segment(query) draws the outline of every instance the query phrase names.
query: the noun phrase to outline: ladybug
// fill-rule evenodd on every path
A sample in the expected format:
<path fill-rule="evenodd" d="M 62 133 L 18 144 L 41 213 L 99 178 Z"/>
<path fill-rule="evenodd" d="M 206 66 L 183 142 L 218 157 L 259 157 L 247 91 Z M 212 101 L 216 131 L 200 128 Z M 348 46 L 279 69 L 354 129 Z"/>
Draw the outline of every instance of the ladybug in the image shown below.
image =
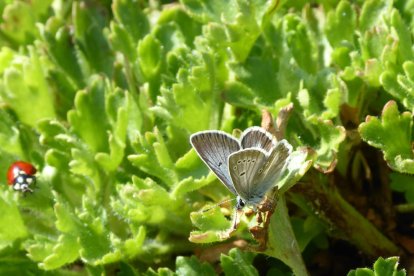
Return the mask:
<path fill-rule="evenodd" d="M 30 192 L 34 191 L 28 187 L 34 185 L 36 181 L 35 175 L 37 171 L 35 167 L 31 164 L 27 162 L 23 161 L 17 161 L 12 163 L 8 170 L 7 175 L 8 185 L 12 186 L 14 190 L 24 192 L 22 193 Z"/>

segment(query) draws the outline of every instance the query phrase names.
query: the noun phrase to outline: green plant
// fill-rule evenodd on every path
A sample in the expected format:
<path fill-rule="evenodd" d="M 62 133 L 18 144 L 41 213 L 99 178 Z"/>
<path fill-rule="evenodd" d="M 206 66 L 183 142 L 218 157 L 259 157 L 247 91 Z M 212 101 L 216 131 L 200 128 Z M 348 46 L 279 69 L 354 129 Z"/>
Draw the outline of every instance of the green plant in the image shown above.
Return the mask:
<path fill-rule="evenodd" d="M 0 53 L 0 174 L 5 176 L 9 165 L 17 159 L 29 161 L 38 168 L 37 187 L 33 193 L 23 196 L 4 184 L 0 188 L 0 273 L 5 274 L 97 274 L 107 273 L 181 275 L 201 272 L 255 275 L 264 272 L 307 274 L 310 268 L 332 272 L 333 267 L 319 267 L 314 260 L 323 255 L 328 264 L 336 254 L 335 244 L 344 241 L 354 262 L 340 267 L 343 274 L 381 256 L 409 256 L 412 237 L 400 229 L 408 225 L 400 216 L 412 213 L 414 204 L 412 188 L 413 161 L 412 140 L 413 84 L 412 1 L 311 1 L 183 0 L 175 2 L 126 0 L 32 1 L 1 1 Z M 229 233 L 233 203 L 203 211 L 230 197 L 230 193 L 208 170 L 191 148 L 188 139 L 193 132 L 209 129 L 234 130 L 262 124 L 270 128 L 269 113 L 277 120 L 275 134 L 285 137 L 295 148 L 288 174 L 277 186 L 276 207 L 253 216 L 243 215 L 236 233 Z M 219 254 L 217 267 L 199 260 L 200 252 Z M 262 272 L 254 262 L 264 255 L 273 257 Z M 375 264 L 391 263 L 396 272 L 397 259 L 378 260 Z M 260 224 L 260 214 L 264 215 L 264 226 Z M 365 273 L 357 269 L 351 275 Z"/>

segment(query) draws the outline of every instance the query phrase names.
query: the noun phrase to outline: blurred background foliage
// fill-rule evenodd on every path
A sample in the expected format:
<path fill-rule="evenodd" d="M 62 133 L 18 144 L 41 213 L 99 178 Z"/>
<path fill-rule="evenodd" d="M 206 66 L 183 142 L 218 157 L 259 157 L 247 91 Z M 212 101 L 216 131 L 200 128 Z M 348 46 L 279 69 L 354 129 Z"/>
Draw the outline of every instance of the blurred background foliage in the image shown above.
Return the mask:
<path fill-rule="evenodd" d="M 413 1 L 370 0 L 366 1 L 202 0 L 163 1 L 115 0 L 42 0 L 22 1 L 2 0 L 0 5 L 0 175 L 4 176 L 0 190 L 0 274 L 9 275 L 22 273 L 39 275 L 102 274 L 192 275 L 199 274 L 254 275 L 268 273 L 288 273 L 291 269 L 276 259 L 266 259 L 265 255 L 232 248 L 254 243 L 246 218 L 232 239 L 213 244 L 214 239 L 197 240 L 203 245 L 188 241 L 192 230 L 219 231 L 229 226 L 228 216 L 233 210 L 230 205 L 207 215 L 201 222 L 198 211 L 208 204 L 230 198 L 230 194 L 208 170 L 190 147 L 187 137 L 194 132 L 209 129 L 221 129 L 229 132 L 260 124 L 262 110 L 266 109 L 276 118 L 281 110 L 293 103 L 294 109 L 286 126 L 286 139 L 296 148 L 305 147 L 314 152 L 313 166 L 301 181 L 286 193 L 293 229 L 310 273 L 341 275 L 360 266 L 369 266 L 380 256 L 411 256 L 414 252 L 412 227 L 414 206 L 412 132 L 412 114 L 414 110 Z M 6 186 L 6 170 L 12 162 L 19 159 L 32 162 L 39 170 L 35 193 L 24 196 Z M 360 268 L 349 275 L 372 275 L 388 270 L 403 276 L 396 257 L 376 260 L 373 270 Z"/>

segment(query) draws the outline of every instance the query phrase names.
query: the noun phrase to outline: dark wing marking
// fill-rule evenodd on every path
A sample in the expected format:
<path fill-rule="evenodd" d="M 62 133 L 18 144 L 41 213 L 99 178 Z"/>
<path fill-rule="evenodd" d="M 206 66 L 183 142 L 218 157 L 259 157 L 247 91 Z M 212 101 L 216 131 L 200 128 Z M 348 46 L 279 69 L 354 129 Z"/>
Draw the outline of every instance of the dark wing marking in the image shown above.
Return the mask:
<path fill-rule="evenodd" d="M 247 148 L 259 148 L 263 149 L 267 152 L 271 152 L 272 148 L 274 148 L 277 142 L 273 135 L 262 128 L 257 126 L 255 127 L 251 127 L 245 130 L 242 134 L 240 138 L 240 143 L 242 147 L 242 148 L 246 149 Z"/>
<path fill-rule="evenodd" d="M 241 198 L 248 204 L 251 198 L 255 191 L 255 177 L 260 169 L 261 170 L 266 159 L 266 155 L 264 151 L 260 149 L 243 149 L 230 155 L 228 159 L 229 167 L 229 171 L 234 187 Z"/>
<path fill-rule="evenodd" d="M 228 156 L 241 149 L 238 141 L 227 133 L 220 131 L 202 131 L 191 135 L 190 142 L 197 153 L 204 162 L 216 175 L 220 180 L 233 194 L 237 195 L 237 194 L 230 177 L 228 167 Z"/>

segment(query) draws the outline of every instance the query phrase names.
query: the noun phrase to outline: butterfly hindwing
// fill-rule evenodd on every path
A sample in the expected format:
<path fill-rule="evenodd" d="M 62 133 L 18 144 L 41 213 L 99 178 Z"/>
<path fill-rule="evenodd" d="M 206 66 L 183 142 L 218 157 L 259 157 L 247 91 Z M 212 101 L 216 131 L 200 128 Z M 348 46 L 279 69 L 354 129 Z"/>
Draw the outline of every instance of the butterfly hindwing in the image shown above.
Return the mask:
<path fill-rule="evenodd" d="M 191 135 L 190 140 L 193 147 L 204 162 L 216 175 L 220 180 L 233 194 L 237 195 L 230 176 L 228 166 L 228 156 L 236 151 L 240 150 L 240 146 L 238 140 L 224 132 L 220 131 L 202 131 Z"/>
<path fill-rule="evenodd" d="M 229 172 L 235 189 L 237 193 L 245 202 L 249 203 L 256 192 L 257 187 L 254 185 L 255 181 L 255 177 L 260 169 L 262 169 L 264 163 L 266 159 L 266 154 L 264 150 L 258 149 L 243 149 L 230 155 L 228 159 L 229 168 Z"/>
<path fill-rule="evenodd" d="M 240 138 L 240 143 L 242 147 L 242 148 L 246 149 L 247 148 L 259 148 L 263 149 L 267 152 L 270 152 L 272 148 L 274 148 L 277 142 L 270 133 L 264 130 L 263 128 L 255 126 L 256 127 L 251 127 L 245 130 L 242 134 Z"/>
<path fill-rule="evenodd" d="M 264 196 L 267 191 L 272 187 L 275 186 L 277 181 L 283 174 L 287 165 L 288 158 L 292 150 L 292 146 L 285 140 L 282 140 L 277 143 L 275 148 L 272 151 L 263 166 L 263 170 L 257 172 L 257 175 L 255 175 L 255 179 L 257 179 L 257 183 L 263 188 L 260 190 L 265 192 L 259 196 Z"/>

